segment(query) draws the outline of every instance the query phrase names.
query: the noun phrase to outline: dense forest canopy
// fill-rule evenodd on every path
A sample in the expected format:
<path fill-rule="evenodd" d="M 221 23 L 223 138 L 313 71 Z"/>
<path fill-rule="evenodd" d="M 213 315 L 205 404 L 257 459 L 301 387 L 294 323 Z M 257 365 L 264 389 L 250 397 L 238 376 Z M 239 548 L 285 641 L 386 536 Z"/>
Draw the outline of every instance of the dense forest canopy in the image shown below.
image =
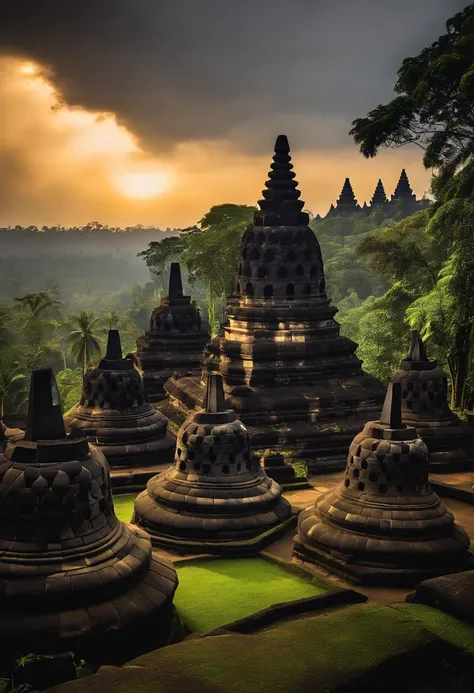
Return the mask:
<path fill-rule="evenodd" d="M 430 358 L 437 358 L 450 376 L 452 405 L 459 410 L 474 408 L 474 71 L 474 5 L 447 21 L 446 33 L 417 56 L 405 60 L 399 72 L 394 100 L 355 120 L 351 132 L 364 157 L 376 156 L 380 148 L 415 144 L 424 149 L 424 166 L 433 169 L 432 205 L 404 219 L 403 210 L 389 216 L 380 208 L 369 213 L 310 220 L 310 225 L 321 242 L 328 293 L 337 307 L 342 333 L 355 340 L 365 369 L 386 382 L 408 349 L 410 328 L 419 329 L 427 342 Z M 150 312 L 166 290 L 170 262 L 180 260 L 184 271 L 185 291 L 192 294 L 209 320 L 212 334 L 217 334 L 224 315 L 226 300 L 234 288 L 240 240 L 256 208 L 245 204 L 226 203 L 213 206 L 196 225 L 183 230 L 134 227 L 119 230 L 93 222 L 81 228 L 65 229 L 58 227 L 0 229 L 3 265 L 0 279 L 0 412 L 13 412 L 24 407 L 27 377 L 33 367 L 54 364 L 66 408 L 79 398 L 82 373 L 103 351 L 107 328 L 120 327 L 126 351 L 134 349 L 136 337 L 146 328 Z"/>

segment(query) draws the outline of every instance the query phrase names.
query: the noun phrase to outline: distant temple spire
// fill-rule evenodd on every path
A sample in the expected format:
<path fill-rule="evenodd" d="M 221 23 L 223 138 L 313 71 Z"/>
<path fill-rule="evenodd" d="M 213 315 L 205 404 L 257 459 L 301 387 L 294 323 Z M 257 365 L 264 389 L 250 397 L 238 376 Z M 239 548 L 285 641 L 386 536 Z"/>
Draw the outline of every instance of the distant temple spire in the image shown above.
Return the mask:
<path fill-rule="evenodd" d="M 179 262 L 172 262 L 170 267 L 169 286 L 168 297 L 172 298 L 183 297 L 183 290 L 182 283 L 180 266 Z"/>
<path fill-rule="evenodd" d="M 301 193 L 297 188 L 298 184 L 292 171 L 293 167 L 289 153 L 290 149 L 287 137 L 283 135 L 279 135 L 276 140 L 274 148 L 273 162 L 270 167 L 269 178 L 265 184 L 266 190 L 262 191 L 263 199 L 258 202 L 261 211 L 257 211 L 254 216 L 254 224 L 259 226 L 266 225 L 306 225 L 310 222 L 308 214 L 303 212 L 304 202 L 299 200 Z"/>
<path fill-rule="evenodd" d="M 400 177 L 394 193 L 391 198 L 393 202 L 400 199 L 416 200 L 415 196 L 411 188 L 405 169 L 402 169 Z"/>
<path fill-rule="evenodd" d="M 337 202 L 337 208 L 352 209 L 355 211 L 358 207 L 358 204 L 353 191 L 349 178 L 347 177 L 345 180 L 341 193 Z"/>
<path fill-rule="evenodd" d="M 386 204 L 388 201 L 384 188 L 383 184 L 381 179 L 379 179 L 374 192 L 373 196 L 371 200 L 371 206 L 375 205 L 379 205 Z"/>

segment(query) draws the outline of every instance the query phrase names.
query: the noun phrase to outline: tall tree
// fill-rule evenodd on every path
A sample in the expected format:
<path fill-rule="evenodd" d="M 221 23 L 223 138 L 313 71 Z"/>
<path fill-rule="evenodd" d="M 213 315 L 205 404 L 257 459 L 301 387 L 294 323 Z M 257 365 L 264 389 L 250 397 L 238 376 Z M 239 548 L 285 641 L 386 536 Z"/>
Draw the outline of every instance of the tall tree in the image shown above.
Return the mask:
<path fill-rule="evenodd" d="M 415 57 L 411 57 L 404 60 L 398 74 L 395 90 L 398 95 L 388 104 L 378 106 L 365 117 L 356 119 L 350 132 L 364 157 L 375 157 L 380 147 L 398 147 L 412 142 L 424 150 L 424 163 L 427 168 L 436 168 L 439 178 L 439 185 L 444 185 L 459 168 L 471 161 L 474 153 L 474 5 L 471 4 L 447 21 L 445 34 Z"/>
<path fill-rule="evenodd" d="M 93 358 L 101 354 L 100 338 L 99 336 L 100 324 L 99 318 L 95 316 L 93 312 L 89 310 L 85 310 L 76 315 L 70 315 L 68 321 L 72 329 L 68 335 L 66 341 L 70 348 L 73 357 L 77 365 L 82 369 L 82 373 L 84 374 Z"/>

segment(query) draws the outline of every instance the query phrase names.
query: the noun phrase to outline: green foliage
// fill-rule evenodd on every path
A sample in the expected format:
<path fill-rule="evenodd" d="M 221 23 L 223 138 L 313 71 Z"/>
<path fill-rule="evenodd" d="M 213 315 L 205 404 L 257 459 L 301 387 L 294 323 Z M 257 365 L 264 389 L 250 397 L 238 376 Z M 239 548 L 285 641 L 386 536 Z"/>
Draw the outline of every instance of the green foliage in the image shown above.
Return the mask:
<path fill-rule="evenodd" d="M 350 132 L 365 157 L 375 157 L 380 147 L 396 147 L 413 142 L 425 150 L 424 163 L 427 168 L 434 167 L 439 171 L 438 187 L 442 187 L 452 177 L 454 173 L 471 160 L 474 152 L 474 111 L 472 106 L 474 95 L 474 5 L 468 5 L 465 9 L 447 21 L 445 33 L 430 46 L 422 50 L 418 56 L 405 59 L 399 71 L 395 90 L 398 95 L 388 104 L 378 106 L 365 117 L 356 119 Z"/>
<path fill-rule="evenodd" d="M 157 274 L 162 274 L 167 263 L 174 259 L 179 259 L 187 269 L 189 281 L 202 287 L 205 295 L 205 300 L 212 336 L 217 333 L 227 298 L 234 286 L 240 242 L 243 233 L 251 221 L 256 208 L 251 206 L 231 204 L 214 205 L 199 222 L 200 227 L 195 226 L 185 230 L 177 237 L 150 244 L 147 250 L 140 253 L 149 268 Z"/>
<path fill-rule="evenodd" d="M 370 297 L 359 306 L 349 309 L 341 320 L 341 333 L 353 340 L 358 344 L 357 356 L 363 361 L 364 370 L 378 377 L 382 382 L 387 383 L 401 359 L 406 353 L 409 340 L 409 328 L 405 321 L 405 311 L 412 301 L 414 296 L 405 283 L 399 281 L 380 298 Z"/>
<path fill-rule="evenodd" d="M 63 412 L 67 412 L 81 400 L 83 376 L 81 369 L 72 369 L 68 368 L 58 372 L 56 375 L 56 379 L 59 389 Z"/>
<path fill-rule="evenodd" d="M 99 356 L 101 352 L 101 346 L 99 340 L 99 319 L 91 310 L 83 310 L 77 315 L 69 315 L 68 320 L 71 330 L 67 336 L 66 340 L 76 364 L 81 367 L 83 373 L 86 371 L 94 356 Z"/>

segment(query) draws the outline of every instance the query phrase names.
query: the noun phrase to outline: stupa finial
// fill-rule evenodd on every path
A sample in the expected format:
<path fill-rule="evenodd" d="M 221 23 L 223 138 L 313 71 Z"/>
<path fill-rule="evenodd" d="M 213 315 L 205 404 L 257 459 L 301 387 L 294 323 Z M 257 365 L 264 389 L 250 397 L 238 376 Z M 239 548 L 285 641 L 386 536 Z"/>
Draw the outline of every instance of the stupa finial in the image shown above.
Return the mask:
<path fill-rule="evenodd" d="M 34 442 L 41 440 L 57 440 L 67 438 L 61 408 L 59 390 L 52 369 L 39 369 L 32 372 L 31 378 L 26 430 L 24 440 Z"/>
<path fill-rule="evenodd" d="M 122 359 L 122 353 L 121 342 L 119 332 L 117 329 L 111 329 L 108 333 L 107 348 L 105 358 L 107 360 L 118 360 Z"/>
<path fill-rule="evenodd" d="M 292 170 L 291 158 L 289 154 L 290 148 L 286 135 L 279 135 L 276 139 L 274 149 L 273 162 L 265 185 L 266 189 L 262 193 L 264 199 L 258 202 L 261 210 L 254 215 L 254 225 L 307 225 L 309 221 L 309 216 L 301 211 L 305 202 L 298 200 L 301 194 L 297 187 L 298 183 Z"/>
<path fill-rule="evenodd" d="M 170 268 L 168 297 L 172 298 L 183 297 L 183 291 L 181 273 L 180 266 L 179 262 L 172 262 Z"/>
<path fill-rule="evenodd" d="M 407 359 L 415 361 L 428 361 L 428 358 L 426 350 L 426 346 L 417 330 L 411 330 L 411 340 L 410 347 Z"/>
<path fill-rule="evenodd" d="M 223 380 L 221 375 L 209 373 L 207 377 L 206 396 L 205 394 L 204 407 L 205 411 L 209 413 L 216 413 L 226 411 L 227 408 L 225 402 L 225 398 L 223 386 Z"/>
<path fill-rule="evenodd" d="M 401 408 L 402 404 L 401 389 L 401 384 L 398 382 L 394 382 L 390 381 L 388 385 L 387 391 L 380 419 L 380 424 L 386 425 L 391 429 L 403 429 L 406 427 L 402 422 L 402 417 Z"/>

